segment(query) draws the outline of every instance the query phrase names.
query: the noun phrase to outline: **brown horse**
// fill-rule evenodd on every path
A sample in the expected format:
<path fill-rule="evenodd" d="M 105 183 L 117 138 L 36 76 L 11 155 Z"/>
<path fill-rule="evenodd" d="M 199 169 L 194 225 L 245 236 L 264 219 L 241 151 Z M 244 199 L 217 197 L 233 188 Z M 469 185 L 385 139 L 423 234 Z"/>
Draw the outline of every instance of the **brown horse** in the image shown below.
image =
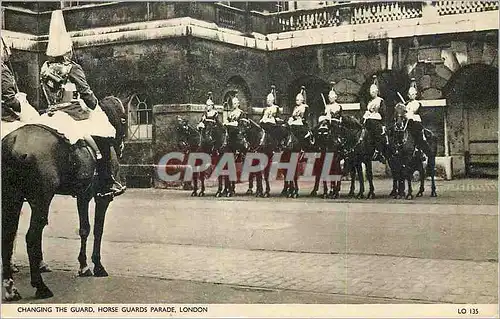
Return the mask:
<path fill-rule="evenodd" d="M 79 276 L 91 276 L 92 272 L 87 265 L 86 244 L 90 232 L 89 211 L 89 202 L 94 197 L 95 203 L 94 246 L 91 260 L 94 264 L 93 275 L 99 277 L 108 275 L 101 261 L 100 250 L 106 211 L 113 198 L 109 196 L 103 197 L 96 197 L 96 179 L 94 174 L 96 163 L 95 156 L 82 140 L 73 146 L 62 136 L 50 128 L 40 125 L 31 124 L 23 126 L 5 137 L 2 141 L 2 251 L 3 283 L 6 290 L 6 300 L 17 300 L 22 298 L 14 284 L 11 265 L 14 241 L 17 233 L 21 209 L 24 201 L 28 202 L 31 208 L 30 226 L 26 236 L 26 240 L 31 276 L 31 285 L 36 289 L 36 298 L 48 298 L 54 295 L 43 281 L 39 266 L 42 256 L 42 236 L 44 227 L 48 224 L 49 207 L 55 194 L 76 196 L 80 224 L 81 250 L 78 258 L 80 265 Z M 99 104 L 116 130 L 115 149 L 112 153 L 113 170 L 116 176 L 119 167 L 118 161 L 126 131 L 126 113 L 120 100 L 114 97 L 105 97 Z"/>

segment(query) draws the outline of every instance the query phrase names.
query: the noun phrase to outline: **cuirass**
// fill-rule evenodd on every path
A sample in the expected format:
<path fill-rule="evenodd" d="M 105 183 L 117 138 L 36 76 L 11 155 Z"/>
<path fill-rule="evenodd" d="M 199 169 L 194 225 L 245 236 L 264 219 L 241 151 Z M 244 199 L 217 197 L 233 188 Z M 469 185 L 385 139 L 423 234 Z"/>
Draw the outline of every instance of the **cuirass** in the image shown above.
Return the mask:
<path fill-rule="evenodd" d="M 383 101 L 382 98 L 378 97 L 377 97 L 373 99 L 368 103 L 367 108 L 368 111 L 374 113 L 378 113 L 380 109 L 382 101 Z"/>

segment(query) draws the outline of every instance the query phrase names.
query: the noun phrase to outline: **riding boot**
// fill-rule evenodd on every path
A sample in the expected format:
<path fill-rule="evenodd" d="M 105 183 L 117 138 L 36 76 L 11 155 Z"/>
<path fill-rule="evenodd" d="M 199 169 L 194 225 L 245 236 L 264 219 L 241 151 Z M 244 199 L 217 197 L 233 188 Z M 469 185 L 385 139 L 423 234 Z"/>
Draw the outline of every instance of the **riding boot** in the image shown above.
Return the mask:
<path fill-rule="evenodd" d="M 111 142 L 109 138 L 97 137 L 93 137 L 101 151 L 102 157 L 99 161 L 98 159 L 96 167 L 98 176 L 98 186 L 97 195 L 101 197 L 109 195 L 118 196 L 124 193 L 126 188 L 116 181 L 112 173 L 111 158 Z"/>

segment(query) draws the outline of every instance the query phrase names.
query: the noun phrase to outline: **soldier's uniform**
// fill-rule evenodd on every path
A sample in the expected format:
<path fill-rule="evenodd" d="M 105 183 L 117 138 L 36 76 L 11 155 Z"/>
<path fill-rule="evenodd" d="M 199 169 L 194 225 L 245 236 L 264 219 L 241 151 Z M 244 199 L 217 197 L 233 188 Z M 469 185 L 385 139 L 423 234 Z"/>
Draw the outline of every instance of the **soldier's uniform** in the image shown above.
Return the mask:
<path fill-rule="evenodd" d="M 386 108 L 384 99 L 378 96 L 379 91 L 377 77 L 373 76 L 373 83 L 370 87 L 370 92 L 372 99 L 368 102 L 366 111 L 363 117 L 363 122 L 365 131 L 362 135 L 361 139 L 366 138 L 363 136 L 369 134 L 373 140 L 376 148 L 373 159 L 385 163 L 385 159 L 381 155 L 385 153 L 385 149 L 388 143 L 388 139 L 386 133 Z"/>
<path fill-rule="evenodd" d="M 412 78 L 412 82 L 409 89 L 408 94 L 409 100 L 406 105 L 406 117 L 408 120 L 408 127 L 415 143 L 418 148 L 426 154 L 428 155 L 430 151 L 430 148 L 427 142 L 424 134 L 424 130 L 419 112 L 421 104 L 416 98 L 418 93 L 416 85 L 415 79 Z"/>
<path fill-rule="evenodd" d="M 1 124 L 1 136 L 2 138 L 11 132 L 31 121 L 36 120 L 39 116 L 38 112 L 30 105 L 26 98 L 26 94 L 18 91 L 16 81 L 13 73 L 7 63 L 9 61 L 11 53 L 9 47 L 4 42 L 3 37 L 1 40 L 1 91 L 1 105 L 2 109 Z"/>
<path fill-rule="evenodd" d="M 289 118 L 288 123 L 296 136 L 301 142 L 305 142 L 308 139 L 312 139 L 312 133 L 310 132 L 306 118 L 308 115 L 309 106 L 305 102 L 305 87 L 301 87 L 301 92 L 299 92 L 296 97 L 296 105 L 292 113 L 292 116 Z"/>
<path fill-rule="evenodd" d="M 217 110 L 215 109 L 215 105 L 212 99 L 212 92 L 209 92 L 205 107 L 205 111 L 198 125 L 197 126 L 198 129 L 202 129 L 205 128 L 205 121 L 209 121 L 214 123 L 219 126 L 221 126 L 221 124 L 219 120 L 219 114 Z"/>
<path fill-rule="evenodd" d="M 329 102 L 330 103 L 325 106 L 325 114 L 330 121 L 334 120 L 341 121 L 342 119 L 342 106 L 336 101 L 337 99 L 337 94 L 334 89 L 333 86 L 334 83 L 332 83 L 332 88 L 329 93 L 328 98 L 329 98 Z"/>
<path fill-rule="evenodd" d="M 273 130 L 280 121 L 279 116 L 279 106 L 275 104 L 276 98 L 275 88 L 273 85 L 271 91 L 267 96 L 266 101 L 268 106 L 264 109 L 262 117 L 259 121 L 264 130 L 270 134 L 273 134 Z"/>
<path fill-rule="evenodd" d="M 122 194 L 126 189 L 113 178 L 111 163 L 111 147 L 117 131 L 111 124 L 106 114 L 100 107 L 97 99 L 87 82 L 85 74 L 81 66 L 75 62 L 71 61 L 72 51 L 72 41 L 66 30 L 61 10 L 56 10 L 52 14 L 49 32 L 49 41 L 46 53 L 50 60 L 45 62 L 41 69 L 41 76 L 42 86 L 49 108 L 70 105 L 75 105 L 90 113 L 87 120 L 75 121 L 68 121 L 69 116 L 65 116 L 63 112 L 55 112 L 60 121 L 65 121 L 83 134 L 83 137 L 96 152 L 97 156 L 97 170 L 100 181 L 101 188 L 97 193 L 106 194 L 111 192 L 116 196 Z"/>
<path fill-rule="evenodd" d="M 232 100 L 233 110 L 231 110 L 227 116 L 227 119 L 224 125 L 226 128 L 226 136 L 225 141 L 227 142 L 231 141 L 235 141 L 238 133 L 239 120 L 247 117 L 246 116 L 245 112 L 239 108 L 240 104 L 239 99 L 235 96 Z"/>

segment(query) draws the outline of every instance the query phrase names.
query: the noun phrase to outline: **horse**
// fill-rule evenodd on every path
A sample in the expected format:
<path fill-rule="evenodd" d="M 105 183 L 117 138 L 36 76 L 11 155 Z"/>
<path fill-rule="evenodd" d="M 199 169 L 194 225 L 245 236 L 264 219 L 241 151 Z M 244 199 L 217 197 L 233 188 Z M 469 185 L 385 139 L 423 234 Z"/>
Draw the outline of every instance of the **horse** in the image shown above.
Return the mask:
<path fill-rule="evenodd" d="M 53 297 L 53 293 L 43 281 L 39 266 L 42 257 L 42 239 L 43 229 L 47 225 L 50 205 L 55 194 L 76 196 L 79 219 L 79 232 L 81 244 L 78 260 L 80 264 L 79 276 L 92 276 L 101 277 L 109 276 L 101 262 L 101 244 L 106 212 L 110 203 L 114 199 L 110 196 L 96 196 L 99 184 L 94 174 L 96 163 L 95 155 L 82 140 L 71 146 L 62 136 L 54 130 L 42 125 L 28 124 L 8 134 L 2 141 L 2 255 L 3 283 L 6 290 L 6 300 L 10 301 L 22 299 L 15 285 L 10 265 L 13 251 L 13 244 L 17 233 L 21 209 L 26 199 L 31 208 L 31 217 L 29 229 L 26 236 L 26 241 L 30 267 L 31 284 L 36 290 L 35 297 L 40 299 Z M 116 130 L 112 152 L 112 168 L 116 177 L 119 167 L 118 158 L 121 154 L 126 131 L 126 113 L 122 103 L 118 98 L 110 96 L 101 100 L 99 104 Z M 94 243 L 92 257 L 94 267 L 93 273 L 87 265 L 86 244 L 90 232 L 89 211 L 89 202 L 93 197 L 95 201 Z"/>
<path fill-rule="evenodd" d="M 177 116 L 177 121 L 175 125 L 175 129 L 178 136 L 178 145 L 179 149 L 185 154 L 185 159 L 183 164 L 187 164 L 186 163 L 188 156 L 191 152 L 196 152 L 200 149 L 201 145 L 201 134 L 196 128 L 189 124 L 187 120 Z M 205 194 L 205 181 L 203 172 L 199 173 L 197 172 L 193 172 L 193 190 L 190 196 L 198 196 L 203 197 Z M 198 194 L 198 180 L 200 180 L 201 186 L 200 191 Z"/>
<path fill-rule="evenodd" d="M 408 120 L 406 116 L 405 104 L 398 103 L 395 108 L 394 121 L 389 130 L 391 143 L 391 169 L 393 177 L 393 188 L 391 195 L 396 199 L 402 198 L 413 199 L 412 176 L 415 171 L 419 171 L 420 187 L 416 195 L 417 198 L 423 196 L 426 174 L 423 161 L 422 151 L 415 148 L 415 142 L 411 136 L 408 127 Z M 429 130 L 424 128 L 424 134 L 429 145 L 430 154 L 426 154 L 428 158 L 428 162 L 427 169 L 431 178 L 431 197 L 437 197 L 435 182 L 435 160 L 437 152 L 437 137 Z M 408 184 L 408 192 L 405 196 L 405 180 Z"/>
<path fill-rule="evenodd" d="M 334 146 L 338 145 L 333 141 L 335 135 L 332 131 L 332 126 L 329 119 L 323 119 L 313 131 L 315 138 L 315 144 L 317 149 L 321 155 L 319 161 L 316 161 L 315 166 L 315 182 L 314 187 L 309 196 L 316 197 L 318 190 L 325 158 L 327 153 L 331 153 L 335 154 L 333 161 L 333 169 L 336 170 L 340 169 L 340 160 L 338 156 L 338 149 Z M 322 197 L 325 198 L 335 199 L 339 197 L 340 191 L 340 181 L 330 181 L 330 192 L 328 192 L 328 182 L 323 180 L 323 192 Z M 332 119 L 333 121 L 337 119 Z"/>
<path fill-rule="evenodd" d="M 252 152 L 264 154 L 266 155 L 268 160 L 260 171 L 250 174 L 249 179 L 249 187 L 246 194 L 253 194 L 253 181 L 256 179 L 257 190 L 255 194 L 256 197 L 270 197 L 270 184 L 269 180 L 270 168 L 273 156 L 275 152 L 279 152 L 286 137 L 288 137 L 288 133 L 284 125 L 280 124 L 278 119 L 278 124 L 268 128 L 262 126 L 266 124 L 261 125 L 250 119 L 242 119 L 240 122 L 241 132 L 242 134 L 248 142 L 249 146 L 247 153 Z M 263 179 L 265 182 L 265 191 L 263 185 Z M 255 161 L 252 165 L 256 165 Z"/>
<path fill-rule="evenodd" d="M 284 126 L 286 130 L 287 134 L 284 145 L 282 149 L 282 153 L 281 160 L 287 161 L 291 161 L 292 154 L 299 154 L 297 162 L 297 167 L 295 167 L 295 173 L 292 180 L 288 180 L 288 174 L 285 173 L 284 186 L 280 196 L 285 196 L 289 198 L 297 198 L 299 190 L 298 181 L 298 174 L 299 176 L 298 168 L 299 164 L 305 160 L 303 156 L 305 152 L 315 151 L 315 144 L 314 139 L 299 138 L 298 134 L 301 134 L 301 127 L 296 127 L 292 125 L 286 124 Z"/>
<path fill-rule="evenodd" d="M 205 119 L 203 122 L 204 126 L 200 132 L 200 142 L 199 151 L 210 155 L 212 161 L 211 165 L 216 165 L 222 154 L 226 144 L 225 137 L 226 132 L 225 128 L 213 119 Z M 218 189 L 215 195 L 217 197 L 226 196 L 229 194 L 227 182 L 226 183 L 223 191 L 222 186 L 223 177 L 219 175 L 218 180 Z M 198 174 L 203 186 L 206 174 L 205 170 L 203 170 Z"/>
<path fill-rule="evenodd" d="M 363 126 L 355 117 L 349 116 L 343 116 L 338 119 L 333 119 L 330 124 L 330 132 L 332 135 L 331 139 L 333 143 L 332 149 L 337 156 L 337 160 L 343 163 L 342 175 L 350 174 L 350 190 L 347 196 L 350 198 L 364 198 L 364 184 L 363 177 L 362 162 L 358 160 L 358 143 L 363 132 Z M 360 177 L 359 179 L 360 189 L 357 195 L 355 192 L 356 174 Z M 340 192 L 340 182 L 337 183 L 339 184 L 334 187 L 334 192 L 337 188 Z"/>
<path fill-rule="evenodd" d="M 227 153 L 232 154 L 236 162 L 243 162 L 246 154 L 249 148 L 249 143 L 243 133 L 241 123 L 244 118 L 238 120 L 238 125 L 235 127 L 229 126 L 225 126 L 226 131 L 225 134 L 224 142 L 221 148 L 221 152 L 225 154 Z M 235 195 L 235 187 L 236 181 L 230 181 L 229 176 L 219 176 L 219 189 L 218 196 L 224 196 L 231 197 Z M 224 190 L 221 191 L 222 184 L 222 180 L 224 180 Z"/>

